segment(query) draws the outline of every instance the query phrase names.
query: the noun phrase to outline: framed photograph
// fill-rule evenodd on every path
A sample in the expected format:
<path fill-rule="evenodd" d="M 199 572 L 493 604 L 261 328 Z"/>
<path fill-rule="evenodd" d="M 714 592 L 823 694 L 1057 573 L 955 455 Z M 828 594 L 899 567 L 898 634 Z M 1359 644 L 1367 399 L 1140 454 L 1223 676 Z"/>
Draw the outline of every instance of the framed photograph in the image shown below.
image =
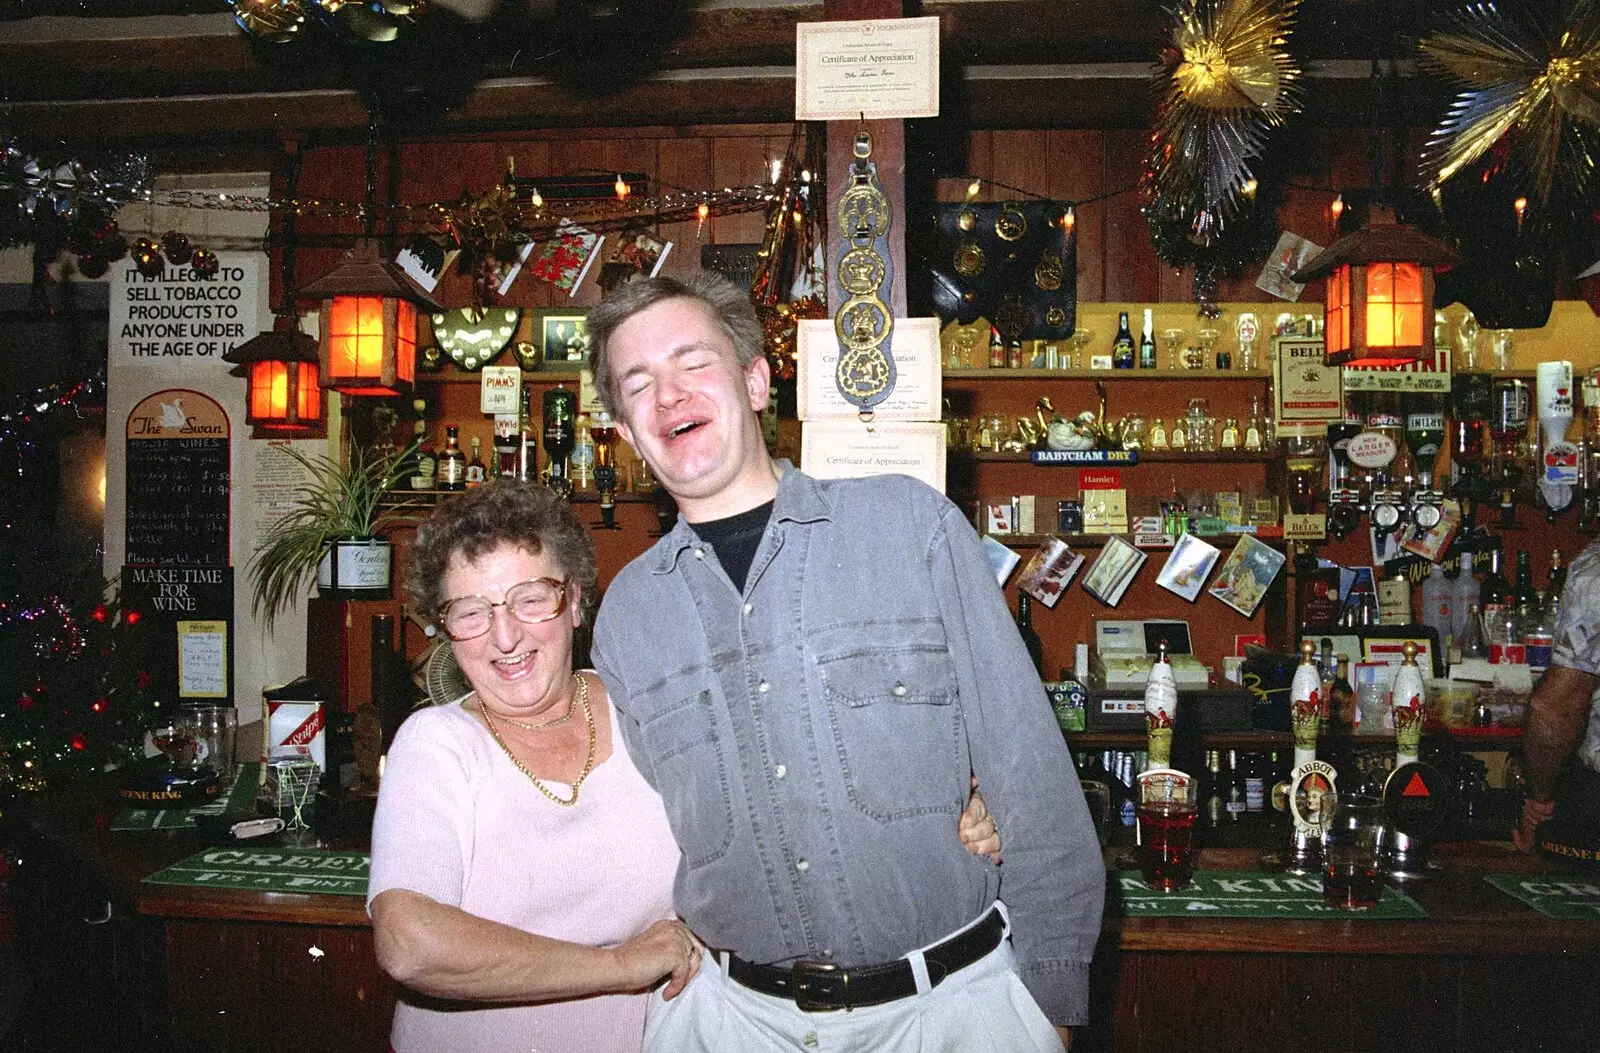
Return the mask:
<path fill-rule="evenodd" d="M 1220 555 L 1220 551 L 1215 547 L 1192 535 L 1185 533 L 1179 537 L 1170 555 L 1157 578 L 1158 584 L 1192 603 L 1196 601 L 1207 578 Z"/>
<path fill-rule="evenodd" d="M 1019 579 L 1019 588 L 1048 608 L 1054 608 L 1084 561 L 1083 557 L 1058 538 L 1047 536 L 1042 540 L 1024 568 Z"/>
<path fill-rule="evenodd" d="M 1146 560 L 1146 554 L 1119 536 L 1111 536 L 1083 580 L 1082 587 L 1089 594 L 1109 606 L 1116 606 Z"/>
<path fill-rule="evenodd" d="M 1249 535 L 1241 535 L 1240 539 L 1219 572 L 1216 583 L 1208 591 L 1214 596 L 1246 617 L 1251 617 L 1265 596 L 1266 591 L 1286 562 L 1286 556 Z"/>
<path fill-rule="evenodd" d="M 586 327 L 587 308 L 551 308 L 535 310 L 533 330 L 545 368 L 558 369 L 577 369 L 587 365 L 590 357 L 590 345 Z"/>

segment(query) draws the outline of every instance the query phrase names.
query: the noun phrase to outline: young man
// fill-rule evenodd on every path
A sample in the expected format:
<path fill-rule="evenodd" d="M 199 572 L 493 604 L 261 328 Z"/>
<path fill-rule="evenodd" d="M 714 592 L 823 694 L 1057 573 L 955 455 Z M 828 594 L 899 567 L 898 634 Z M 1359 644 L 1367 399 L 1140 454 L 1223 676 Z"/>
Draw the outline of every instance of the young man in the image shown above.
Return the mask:
<path fill-rule="evenodd" d="M 1085 1020 L 1088 971 L 1102 917 L 1104 866 L 1069 754 L 975 533 L 956 507 L 934 490 L 904 476 L 821 482 L 767 455 L 759 420 L 770 384 L 761 331 L 743 291 L 707 274 L 685 283 L 661 277 L 628 284 L 589 315 L 597 386 L 624 436 L 649 464 L 682 511 L 675 528 L 613 581 L 596 622 L 594 656 L 617 709 L 625 742 L 644 776 L 661 794 L 684 857 L 676 878 L 676 910 L 718 956 L 677 999 L 653 1005 L 647 1049 L 874 1049 L 1049 1049 Z M 949 833 L 975 772 L 1004 833 L 1005 867 L 968 855 Z"/>
<path fill-rule="evenodd" d="M 1600 541 L 1591 542 L 1571 565 L 1563 593 L 1551 664 L 1532 696 L 1525 736 L 1527 795 L 1513 840 L 1522 851 L 1529 852 L 1537 844 L 1549 851 L 1594 859 L 1600 851 Z"/>

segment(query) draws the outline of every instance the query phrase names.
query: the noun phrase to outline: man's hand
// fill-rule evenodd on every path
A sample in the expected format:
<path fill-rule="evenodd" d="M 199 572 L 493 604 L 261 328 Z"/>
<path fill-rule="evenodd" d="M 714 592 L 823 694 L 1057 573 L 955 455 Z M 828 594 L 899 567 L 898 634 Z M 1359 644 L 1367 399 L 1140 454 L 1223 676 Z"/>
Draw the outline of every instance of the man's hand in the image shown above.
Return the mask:
<path fill-rule="evenodd" d="M 993 817 L 988 811 L 985 801 L 977 791 L 978 782 L 975 774 L 971 780 L 972 794 L 958 822 L 958 835 L 970 854 L 987 857 L 994 864 L 1000 864 L 1002 844 L 997 825 Z"/>
<path fill-rule="evenodd" d="M 1530 797 L 1524 799 L 1519 824 L 1512 830 L 1512 839 L 1517 848 L 1524 853 L 1530 853 L 1535 848 L 1537 828 L 1553 816 L 1555 808 L 1554 800 L 1537 800 Z"/>
<path fill-rule="evenodd" d="M 1072 1035 L 1070 1027 L 1060 1026 L 1056 1026 L 1055 1029 L 1062 1042 L 1064 1050 L 1070 1050 L 1072 1046 Z"/>

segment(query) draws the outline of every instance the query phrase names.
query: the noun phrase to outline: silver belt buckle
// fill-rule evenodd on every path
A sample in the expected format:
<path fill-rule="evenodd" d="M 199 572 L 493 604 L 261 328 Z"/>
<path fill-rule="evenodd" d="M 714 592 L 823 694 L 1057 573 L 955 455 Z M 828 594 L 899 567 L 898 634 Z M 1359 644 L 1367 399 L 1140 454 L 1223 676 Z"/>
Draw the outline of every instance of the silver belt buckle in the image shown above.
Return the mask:
<path fill-rule="evenodd" d="M 797 1009 L 808 1012 L 829 1012 L 841 1009 L 850 1011 L 848 982 L 849 976 L 838 964 L 801 960 L 791 965 L 791 988 Z M 840 992 L 842 1005 L 836 1005 L 814 1000 L 809 997 L 809 977 L 819 977 L 838 973 L 841 986 Z"/>

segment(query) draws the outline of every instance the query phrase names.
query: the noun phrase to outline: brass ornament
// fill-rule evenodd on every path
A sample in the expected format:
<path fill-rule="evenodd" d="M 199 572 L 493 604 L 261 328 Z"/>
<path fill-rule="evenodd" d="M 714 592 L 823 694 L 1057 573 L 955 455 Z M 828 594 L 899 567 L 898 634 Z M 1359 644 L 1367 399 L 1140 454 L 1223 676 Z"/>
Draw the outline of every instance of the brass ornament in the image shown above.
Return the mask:
<path fill-rule="evenodd" d="M 884 260 L 869 248 L 852 248 L 842 257 L 839 264 L 839 279 L 841 287 L 853 296 L 870 295 L 878 289 L 886 275 L 886 265 Z"/>
<path fill-rule="evenodd" d="M 1026 330 L 1029 319 L 1029 313 L 1019 293 L 1008 293 L 1003 296 L 1000 304 L 996 311 L 995 326 L 1002 337 L 1008 342 L 1016 340 Z"/>
<path fill-rule="evenodd" d="M 995 232 L 1002 241 L 1014 242 L 1019 240 L 1027 234 L 1028 225 L 1026 217 L 1020 208 L 1013 202 L 1005 202 L 995 218 Z"/>
<path fill-rule="evenodd" d="M 1064 309 L 1058 305 L 1051 305 L 1046 312 L 1045 319 L 1047 326 L 1054 328 L 1059 328 L 1065 326 L 1067 319 L 1066 313 Z"/>
<path fill-rule="evenodd" d="M 952 262 L 953 269 L 960 275 L 968 278 L 975 277 L 983 272 L 986 262 L 986 257 L 982 248 L 974 242 L 965 242 L 957 247 Z"/>
<path fill-rule="evenodd" d="M 892 221 L 892 207 L 878 180 L 876 165 L 871 161 L 872 139 L 864 127 L 856 135 L 847 186 L 836 204 L 837 227 L 845 243 L 836 272 L 843 290 L 850 294 L 835 314 L 835 332 L 841 348 L 834 378 L 841 395 L 867 417 L 872 406 L 886 398 L 894 385 L 895 369 L 887 347 L 893 324 L 892 314 L 879 293 L 889 276 L 889 253 L 886 237 Z"/>
<path fill-rule="evenodd" d="M 1426 185 L 1434 190 L 1480 160 L 1502 140 L 1508 141 L 1522 175 L 1532 180 L 1537 200 L 1545 206 L 1559 188 L 1581 198 L 1594 171 L 1600 126 L 1600 7 L 1590 2 L 1570 5 L 1567 24 L 1539 29 L 1496 4 L 1475 4 L 1445 15 L 1450 28 L 1422 39 L 1418 45 L 1425 63 L 1462 87 L 1422 152 L 1421 175 Z"/>
<path fill-rule="evenodd" d="M 309 0 L 232 0 L 234 20 L 238 26 L 252 37 L 265 43 L 280 44 L 295 40 L 306 22 L 309 12 Z"/>
<path fill-rule="evenodd" d="M 970 233 L 975 230 L 977 222 L 977 216 L 976 212 L 969 208 L 963 208 L 957 218 L 957 225 L 960 230 L 964 232 Z"/>
<path fill-rule="evenodd" d="M 517 341 L 512 346 L 512 353 L 520 368 L 525 371 L 537 371 L 540 367 L 542 359 L 538 346 L 528 341 Z"/>
<path fill-rule="evenodd" d="M 1035 284 L 1041 291 L 1056 291 L 1062 286 L 1065 274 L 1063 262 L 1056 252 L 1047 249 L 1042 253 L 1034 271 Z"/>

